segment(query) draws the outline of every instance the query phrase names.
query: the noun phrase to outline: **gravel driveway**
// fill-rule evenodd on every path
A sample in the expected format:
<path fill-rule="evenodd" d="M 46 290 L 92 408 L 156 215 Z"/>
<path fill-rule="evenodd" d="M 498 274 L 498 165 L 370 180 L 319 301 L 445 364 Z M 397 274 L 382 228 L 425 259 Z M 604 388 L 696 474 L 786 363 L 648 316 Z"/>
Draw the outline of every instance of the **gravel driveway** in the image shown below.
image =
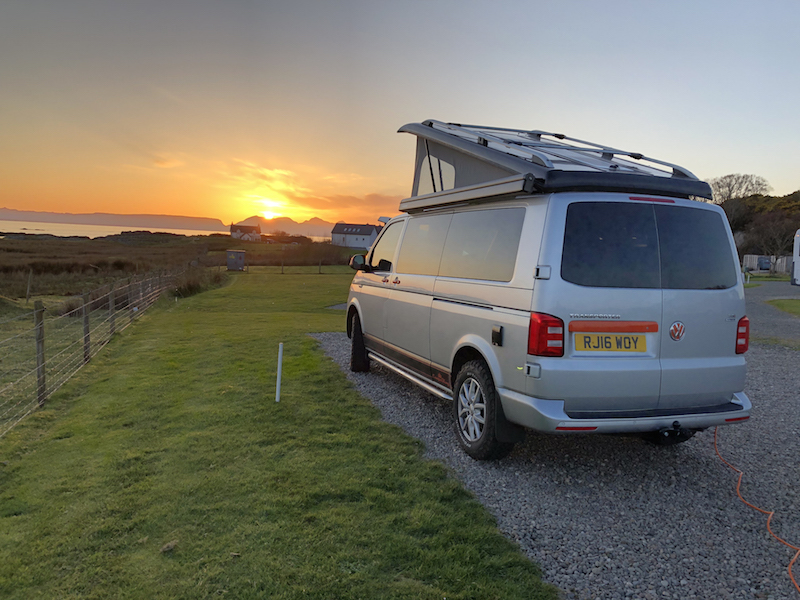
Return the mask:
<path fill-rule="evenodd" d="M 356 389 L 380 408 L 384 418 L 425 443 L 427 456 L 443 462 L 496 517 L 501 530 L 543 568 L 545 579 L 563 589 L 565 599 L 689 598 L 706 599 L 799 598 L 785 569 L 795 553 L 768 536 L 765 516 L 741 504 L 735 493 L 736 475 L 717 458 L 714 449 L 714 430 L 707 430 L 681 446 L 666 448 L 651 446 L 634 437 L 602 436 L 558 436 L 533 433 L 505 460 L 493 463 L 476 462 L 465 455 L 456 444 L 449 405 L 374 364 L 371 374 L 349 373 L 349 341 L 344 333 L 315 334 L 325 352 L 341 366 Z M 800 409 L 800 352 L 779 347 L 755 344 L 748 353 L 749 377 L 746 390 L 754 404 L 753 417 L 745 424 L 719 428 L 719 449 L 726 459 L 746 472 L 741 492 L 750 501 L 776 513 L 772 526 L 775 533 L 800 546 Z M 800 579 L 799 563 L 793 568 Z"/>
<path fill-rule="evenodd" d="M 766 303 L 767 300 L 787 298 L 794 299 L 800 299 L 800 286 L 794 286 L 787 282 L 762 282 L 756 287 L 750 288 L 745 290 L 747 316 L 751 319 L 751 337 L 755 339 L 762 338 L 771 338 L 779 340 L 787 340 L 795 344 L 800 343 L 800 319 L 782 311 Z"/>

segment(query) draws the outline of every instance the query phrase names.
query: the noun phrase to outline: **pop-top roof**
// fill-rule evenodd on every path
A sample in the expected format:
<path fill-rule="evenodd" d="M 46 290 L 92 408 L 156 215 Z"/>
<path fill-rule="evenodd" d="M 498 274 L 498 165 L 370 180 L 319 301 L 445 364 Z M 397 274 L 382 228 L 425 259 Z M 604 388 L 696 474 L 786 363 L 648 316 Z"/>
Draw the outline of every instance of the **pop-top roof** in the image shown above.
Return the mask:
<path fill-rule="evenodd" d="M 412 197 L 401 202 L 400 210 L 410 211 L 482 197 L 515 193 L 544 193 L 566 191 L 605 191 L 667 195 L 687 198 L 694 196 L 711 198 L 711 187 L 683 167 L 639 154 L 549 132 L 446 123 L 430 120 L 403 126 L 398 131 L 417 135 L 417 156 Z"/>

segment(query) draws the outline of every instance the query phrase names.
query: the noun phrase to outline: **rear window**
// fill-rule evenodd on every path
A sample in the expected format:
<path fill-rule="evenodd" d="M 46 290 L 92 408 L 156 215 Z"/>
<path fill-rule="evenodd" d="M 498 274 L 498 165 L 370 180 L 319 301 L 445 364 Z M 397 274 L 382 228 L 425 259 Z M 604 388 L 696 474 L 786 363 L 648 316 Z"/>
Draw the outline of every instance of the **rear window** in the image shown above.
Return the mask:
<path fill-rule="evenodd" d="M 581 285 L 595 287 L 640 288 L 659 288 L 659 276 L 658 242 L 653 207 L 649 205 L 625 203 L 593 203 L 574 203 L 568 206 L 562 262 L 562 279 Z"/>
<path fill-rule="evenodd" d="M 737 265 L 733 261 L 729 239 L 722 216 L 714 212 L 684 207 L 655 206 L 655 211 L 657 222 L 661 255 L 661 267 L 662 287 L 669 289 L 726 289 L 735 285 L 738 279 Z"/>
<path fill-rule="evenodd" d="M 686 207 L 622 203 L 592 203 L 572 203 L 568 208 L 561 271 L 562 279 L 580 285 L 594 287 L 689 289 L 725 289 L 737 284 L 737 274 L 724 221 L 718 213 Z"/>

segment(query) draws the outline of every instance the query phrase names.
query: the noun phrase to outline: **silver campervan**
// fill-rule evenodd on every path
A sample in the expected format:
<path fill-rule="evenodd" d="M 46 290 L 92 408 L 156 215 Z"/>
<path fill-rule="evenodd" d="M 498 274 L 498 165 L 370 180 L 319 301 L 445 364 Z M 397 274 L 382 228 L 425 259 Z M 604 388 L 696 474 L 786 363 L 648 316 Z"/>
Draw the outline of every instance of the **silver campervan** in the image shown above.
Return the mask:
<path fill-rule="evenodd" d="M 672 444 L 687 440 L 699 429 L 748 420 L 752 406 L 743 391 L 749 328 L 735 245 L 722 209 L 699 199 L 712 197 L 709 186 L 681 167 L 635 154 L 546 132 L 471 126 L 429 121 L 400 128 L 418 137 L 412 196 L 399 203 L 403 214 L 389 221 L 366 256 L 354 256 L 350 264 L 356 271 L 348 299 L 347 332 L 352 341 L 351 369 L 365 372 L 374 361 L 453 403 L 454 426 L 462 448 L 475 459 L 501 458 L 524 436 L 525 428 L 552 433 L 636 433 L 655 443 Z"/>

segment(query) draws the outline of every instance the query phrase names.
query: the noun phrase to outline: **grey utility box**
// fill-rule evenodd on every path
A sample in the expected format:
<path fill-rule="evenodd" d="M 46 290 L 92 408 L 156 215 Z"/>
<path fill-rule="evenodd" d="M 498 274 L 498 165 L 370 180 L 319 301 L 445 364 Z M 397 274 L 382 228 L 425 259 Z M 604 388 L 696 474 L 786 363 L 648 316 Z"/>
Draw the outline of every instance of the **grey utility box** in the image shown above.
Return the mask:
<path fill-rule="evenodd" d="M 227 271 L 246 271 L 246 255 L 245 251 L 237 250 L 226 250 L 227 258 Z"/>

